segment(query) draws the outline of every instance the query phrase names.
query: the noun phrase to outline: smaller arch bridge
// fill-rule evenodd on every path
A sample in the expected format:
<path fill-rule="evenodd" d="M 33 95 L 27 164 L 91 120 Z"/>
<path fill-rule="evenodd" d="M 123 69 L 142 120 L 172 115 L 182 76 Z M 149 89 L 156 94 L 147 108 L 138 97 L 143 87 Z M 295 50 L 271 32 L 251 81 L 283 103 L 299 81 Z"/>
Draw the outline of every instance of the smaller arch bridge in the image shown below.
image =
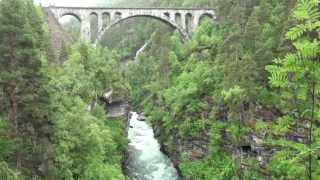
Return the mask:
<path fill-rule="evenodd" d="M 160 20 L 168 24 L 179 31 L 183 37 L 187 38 L 194 32 L 196 28 L 199 24 L 201 19 L 204 15 L 208 15 L 214 18 L 215 14 L 213 10 L 209 9 L 201 8 L 115 8 L 93 7 L 59 7 L 51 6 L 46 8 L 52 12 L 57 20 L 66 15 L 71 15 L 75 17 L 80 21 L 81 25 L 81 39 L 85 41 L 90 41 L 91 36 L 90 17 L 92 15 L 96 15 L 98 20 L 97 26 L 97 30 L 98 34 L 95 43 L 99 42 L 106 31 L 115 25 L 127 19 L 135 17 L 148 17 Z"/>

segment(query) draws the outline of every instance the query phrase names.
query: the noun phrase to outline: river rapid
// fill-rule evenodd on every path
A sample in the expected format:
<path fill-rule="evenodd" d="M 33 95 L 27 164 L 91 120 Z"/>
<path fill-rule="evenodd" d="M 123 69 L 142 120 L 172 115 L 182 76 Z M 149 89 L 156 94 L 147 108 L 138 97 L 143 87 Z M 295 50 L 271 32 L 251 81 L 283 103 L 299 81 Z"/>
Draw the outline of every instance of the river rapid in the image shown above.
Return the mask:
<path fill-rule="evenodd" d="M 145 121 L 139 121 L 139 115 L 135 112 L 131 112 L 131 116 L 129 124 L 128 134 L 129 144 L 128 151 L 129 153 L 128 164 L 127 168 L 129 177 L 133 180 L 178 180 L 179 176 L 171 161 L 164 153 L 160 151 L 160 145 L 156 139 L 155 139 L 153 130 L 151 126 Z"/>

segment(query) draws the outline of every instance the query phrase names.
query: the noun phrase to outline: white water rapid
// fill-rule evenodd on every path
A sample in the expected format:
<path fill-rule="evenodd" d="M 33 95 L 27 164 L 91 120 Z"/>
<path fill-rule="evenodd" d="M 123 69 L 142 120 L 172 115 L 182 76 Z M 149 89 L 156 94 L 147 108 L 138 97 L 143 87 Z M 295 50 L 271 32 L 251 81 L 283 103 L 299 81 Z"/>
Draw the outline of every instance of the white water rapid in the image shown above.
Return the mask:
<path fill-rule="evenodd" d="M 154 137 L 154 133 L 152 128 L 147 122 L 143 121 L 139 121 L 139 115 L 132 111 L 131 115 L 128 133 L 129 145 L 128 173 L 132 180 L 178 180 L 178 174 L 171 161 L 165 154 L 160 151 L 160 146 L 158 142 Z"/>

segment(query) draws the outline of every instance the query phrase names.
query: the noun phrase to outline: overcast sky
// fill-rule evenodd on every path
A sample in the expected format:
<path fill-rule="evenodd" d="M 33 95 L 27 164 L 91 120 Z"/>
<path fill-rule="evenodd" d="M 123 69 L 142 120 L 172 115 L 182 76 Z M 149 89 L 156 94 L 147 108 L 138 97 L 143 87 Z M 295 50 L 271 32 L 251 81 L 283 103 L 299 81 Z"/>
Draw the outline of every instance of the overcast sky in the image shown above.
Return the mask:
<path fill-rule="evenodd" d="M 98 4 L 100 3 L 98 2 L 106 2 L 106 0 L 34 0 L 35 3 L 39 4 L 39 3 L 43 5 L 44 6 L 54 5 L 57 6 L 94 6 Z M 115 0 L 110 0 L 110 2 L 113 1 Z"/>
<path fill-rule="evenodd" d="M 100 2 L 104 2 L 103 4 L 107 4 L 105 2 L 110 2 L 111 5 L 113 1 L 114 2 L 117 2 L 118 0 L 81 0 L 34 0 L 34 3 L 39 4 L 40 4 L 43 6 L 47 6 L 51 5 L 58 6 L 66 6 L 85 7 L 96 6 L 100 4 L 102 3 Z M 66 16 L 58 20 L 62 23 L 64 23 L 69 21 L 72 19 L 71 16 Z"/>

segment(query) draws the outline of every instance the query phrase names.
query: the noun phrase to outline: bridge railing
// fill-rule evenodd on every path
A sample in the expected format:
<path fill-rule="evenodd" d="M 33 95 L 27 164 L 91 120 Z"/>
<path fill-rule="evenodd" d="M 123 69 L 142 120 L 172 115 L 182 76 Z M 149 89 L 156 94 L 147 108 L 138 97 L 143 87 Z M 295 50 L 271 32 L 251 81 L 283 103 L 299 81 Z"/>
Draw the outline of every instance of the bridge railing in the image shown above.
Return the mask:
<path fill-rule="evenodd" d="M 65 9 L 90 9 L 105 10 L 103 9 L 110 10 L 145 10 L 206 10 L 211 11 L 214 9 L 210 8 L 206 8 L 208 7 L 201 8 L 197 7 L 198 8 L 184 7 L 76 7 L 58 6 L 46 6 L 43 8 L 48 8 Z"/>

